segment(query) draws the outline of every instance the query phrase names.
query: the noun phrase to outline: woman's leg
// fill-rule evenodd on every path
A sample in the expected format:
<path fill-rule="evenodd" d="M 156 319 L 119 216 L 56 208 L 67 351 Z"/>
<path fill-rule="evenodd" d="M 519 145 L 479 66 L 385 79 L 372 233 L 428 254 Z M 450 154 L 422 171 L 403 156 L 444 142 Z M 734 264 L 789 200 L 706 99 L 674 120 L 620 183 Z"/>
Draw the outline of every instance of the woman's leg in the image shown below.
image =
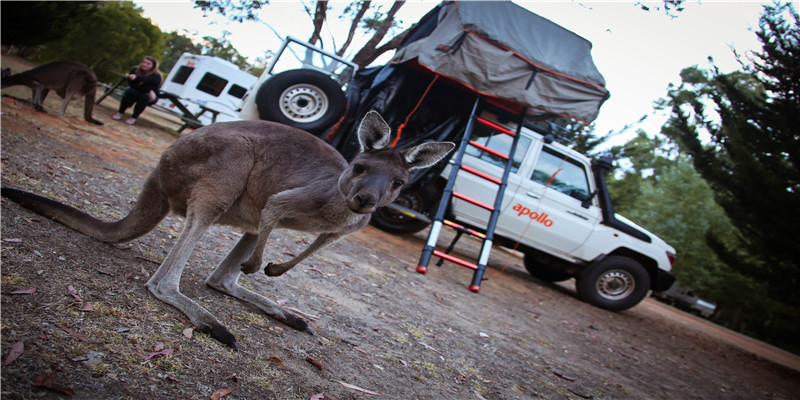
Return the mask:
<path fill-rule="evenodd" d="M 135 100 L 135 106 L 134 106 L 132 118 L 138 118 L 139 116 L 144 110 L 150 102 L 150 97 L 148 93 L 139 93 Z"/>
<path fill-rule="evenodd" d="M 124 92 L 119 104 L 118 113 L 121 114 L 123 113 L 136 102 L 138 92 L 133 89 L 129 87 Z"/>

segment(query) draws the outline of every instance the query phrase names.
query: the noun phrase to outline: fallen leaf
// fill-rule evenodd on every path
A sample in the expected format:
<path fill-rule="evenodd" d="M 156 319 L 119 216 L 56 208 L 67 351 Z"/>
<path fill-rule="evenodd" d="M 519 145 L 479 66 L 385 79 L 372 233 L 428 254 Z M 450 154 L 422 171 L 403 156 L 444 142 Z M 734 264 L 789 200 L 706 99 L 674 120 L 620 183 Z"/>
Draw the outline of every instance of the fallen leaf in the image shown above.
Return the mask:
<path fill-rule="evenodd" d="M 424 347 L 437 353 L 441 351 L 439 351 L 436 349 L 430 346 L 425 343 L 420 341 L 421 342 L 417 342 L 420 344 Z"/>
<path fill-rule="evenodd" d="M 188 328 L 184 330 L 183 330 L 182 334 L 186 337 L 190 339 L 192 338 L 193 332 L 193 328 Z"/>
<path fill-rule="evenodd" d="M 27 288 L 25 289 L 21 289 L 13 291 L 9 294 L 16 295 L 29 294 L 33 294 L 35 293 L 37 289 L 35 288 Z"/>
<path fill-rule="evenodd" d="M 279 356 L 275 355 L 272 356 L 268 359 L 278 364 L 282 364 L 283 363 L 281 358 Z"/>
<path fill-rule="evenodd" d="M 353 385 L 340 381 L 336 381 L 345 387 L 354 390 L 362 392 L 367 394 L 374 395 L 379 395 L 381 394 L 365 389 L 361 388 L 357 386 Z"/>
<path fill-rule="evenodd" d="M 69 285 L 67 289 L 68 289 L 68 291 L 75 299 L 79 301 L 83 301 L 82 299 L 72 285 Z"/>
<path fill-rule="evenodd" d="M 227 388 L 223 389 L 219 389 L 217 390 L 211 395 L 210 400 L 218 400 L 225 396 L 226 396 L 236 389 L 234 388 Z"/>
<path fill-rule="evenodd" d="M 22 241 L 22 239 L 20 238 L 3 238 L 2 240 L 6 242 L 13 243 L 21 243 Z"/>
<path fill-rule="evenodd" d="M 154 348 L 154 351 L 158 352 L 159 351 L 163 350 L 165 347 L 163 343 L 159 342 Z"/>
<path fill-rule="evenodd" d="M 146 362 L 155 357 L 159 355 L 167 355 L 173 353 L 174 349 L 168 348 L 163 350 L 151 353 L 149 355 L 144 358 L 143 362 Z"/>
<path fill-rule="evenodd" d="M 481 400 L 486 400 L 485 398 L 476 391 L 474 390 L 473 392 L 478 399 Z"/>
<path fill-rule="evenodd" d="M 325 397 L 323 393 L 319 393 L 312 396 L 310 400 L 321 400 Z"/>
<path fill-rule="evenodd" d="M 295 308 L 291 307 L 285 307 L 285 309 L 298 313 L 311 319 L 320 319 L 320 317 L 315 315 L 309 314 L 301 311 Z"/>
<path fill-rule="evenodd" d="M 79 311 L 90 312 L 90 311 L 94 311 L 94 307 L 92 303 L 91 302 L 87 302 L 83 304 L 81 308 L 79 308 Z"/>
<path fill-rule="evenodd" d="M 24 345 L 23 341 L 19 341 L 11 346 L 11 349 L 8 355 L 2 365 L 4 367 L 8 365 L 15 360 L 23 353 L 24 349 Z"/>
<path fill-rule="evenodd" d="M 71 396 L 75 394 L 74 390 L 67 388 L 55 386 L 54 387 L 53 383 L 55 379 L 55 373 L 50 373 L 48 374 L 40 374 L 33 378 L 33 386 L 38 387 L 44 388 L 48 390 L 60 392 Z"/>
<path fill-rule="evenodd" d="M 90 340 L 86 337 L 86 336 L 74 331 L 73 331 L 58 323 L 54 323 L 54 326 L 55 325 L 71 335 L 73 337 L 82 341 L 89 343 L 94 343 L 96 344 L 101 342 Z"/>
<path fill-rule="evenodd" d="M 280 299 L 275 302 L 280 306 L 281 306 L 285 305 L 289 300 L 287 299 Z"/>
<path fill-rule="evenodd" d="M 314 359 L 309 356 L 307 356 L 305 360 L 313 365 L 319 369 L 322 370 L 323 368 L 322 362 Z"/>
<path fill-rule="evenodd" d="M 566 380 L 571 381 L 575 381 L 576 379 L 562 374 L 556 371 L 553 371 L 554 374 L 559 377 Z"/>

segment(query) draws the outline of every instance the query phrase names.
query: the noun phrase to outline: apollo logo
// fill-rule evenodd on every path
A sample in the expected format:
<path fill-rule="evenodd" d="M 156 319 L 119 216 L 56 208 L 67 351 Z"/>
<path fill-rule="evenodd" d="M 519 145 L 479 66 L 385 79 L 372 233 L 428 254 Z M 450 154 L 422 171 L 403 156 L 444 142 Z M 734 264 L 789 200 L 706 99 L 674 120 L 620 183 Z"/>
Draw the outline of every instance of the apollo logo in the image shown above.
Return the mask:
<path fill-rule="evenodd" d="M 542 213 L 538 213 L 527 208 L 518 203 L 513 207 L 514 211 L 518 212 L 518 216 L 527 216 L 531 219 L 537 222 L 541 223 L 547 227 L 551 227 L 554 223 L 552 219 L 548 219 L 549 215 L 543 212 Z"/>

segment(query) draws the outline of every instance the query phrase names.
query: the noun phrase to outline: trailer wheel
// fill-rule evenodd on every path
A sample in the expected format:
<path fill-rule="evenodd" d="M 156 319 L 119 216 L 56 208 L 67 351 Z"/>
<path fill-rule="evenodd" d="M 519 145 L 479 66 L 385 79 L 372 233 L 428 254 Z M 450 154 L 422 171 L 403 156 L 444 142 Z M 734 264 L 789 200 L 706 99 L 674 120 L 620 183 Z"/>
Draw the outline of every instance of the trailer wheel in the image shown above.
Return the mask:
<path fill-rule="evenodd" d="M 377 228 L 390 233 L 399 234 L 412 234 L 421 231 L 427 227 L 428 223 L 418 220 L 387 207 L 380 207 L 372 215 L 371 223 Z M 427 209 L 436 200 L 436 196 L 430 188 L 417 188 L 411 190 L 402 192 L 394 202 L 406 208 L 420 213 Z"/>
<path fill-rule="evenodd" d="M 577 278 L 576 289 L 580 299 L 598 307 L 613 311 L 625 310 L 634 306 L 644 299 L 650 288 L 650 276 L 643 266 L 630 258 L 615 256 L 609 256 L 591 267 Z"/>
<path fill-rule="evenodd" d="M 534 255 L 525 253 L 523 260 L 525 267 L 532 276 L 538 279 L 549 282 L 560 282 L 571 278 L 572 275 L 559 268 L 537 261 Z"/>
<path fill-rule="evenodd" d="M 332 78 L 321 72 L 305 69 L 297 69 L 283 72 L 276 75 L 265 82 L 258 90 L 255 100 L 260 119 L 281 123 L 313 133 L 319 133 L 334 124 L 344 113 L 346 106 L 346 98 L 340 87 Z"/>

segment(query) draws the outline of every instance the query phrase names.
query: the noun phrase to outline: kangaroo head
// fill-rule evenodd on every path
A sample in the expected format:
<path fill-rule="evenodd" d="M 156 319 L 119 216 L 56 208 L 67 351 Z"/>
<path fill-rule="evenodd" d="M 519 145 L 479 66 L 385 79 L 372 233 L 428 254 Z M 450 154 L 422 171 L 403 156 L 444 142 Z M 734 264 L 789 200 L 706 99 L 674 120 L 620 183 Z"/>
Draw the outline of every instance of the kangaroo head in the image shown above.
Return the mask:
<path fill-rule="evenodd" d="M 370 214 L 378 208 L 389 204 L 397 197 L 409 178 L 409 170 L 428 167 L 436 163 L 451 151 L 456 146 L 449 142 L 438 142 L 424 143 L 399 151 L 389 148 L 391 129 L 377 112 L 371 111 L 365 115 L 358 129 L 358 135 L 361 151 L 353 160 L 339 178 L 339 189 L 350 211 L 362 214 Z"/>

